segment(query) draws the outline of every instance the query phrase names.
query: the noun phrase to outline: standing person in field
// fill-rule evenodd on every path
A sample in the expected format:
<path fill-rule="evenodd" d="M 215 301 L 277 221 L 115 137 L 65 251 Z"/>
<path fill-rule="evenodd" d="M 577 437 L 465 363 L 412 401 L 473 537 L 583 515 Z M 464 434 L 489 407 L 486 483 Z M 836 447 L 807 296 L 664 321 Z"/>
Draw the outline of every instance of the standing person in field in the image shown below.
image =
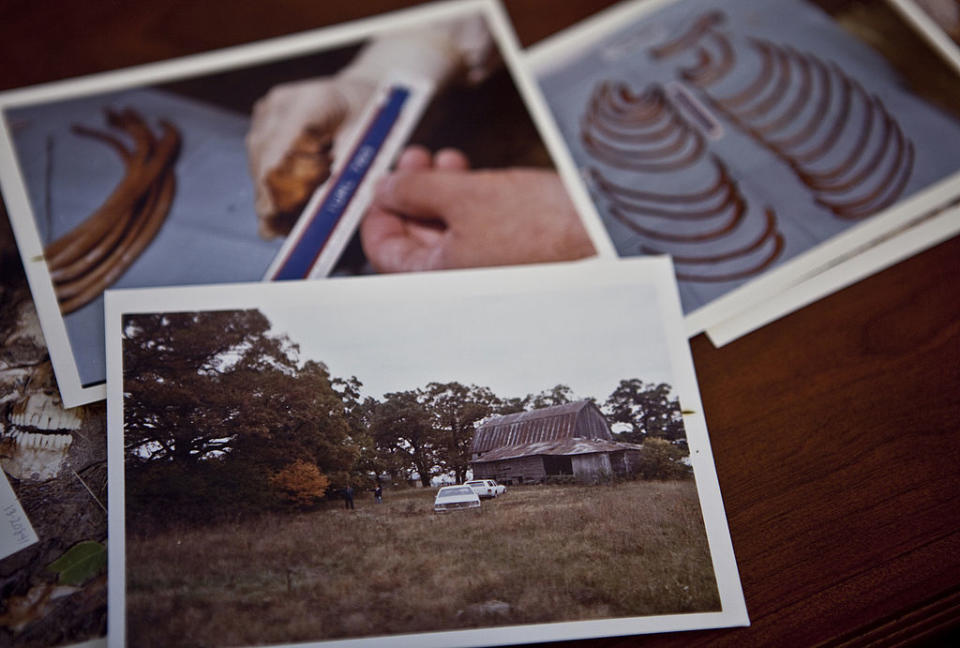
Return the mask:
<path fill-rule="evenodd" d="M 351 485 L 348 484 L 344 491 L 345 508 L 349 510 L 353 510 L 355 508 L 353 499 L 354 491 Z"/>
<path fill-rule="evenodd" d="M 379 504 L 382 503 L 382 486 L 378 483 L 374 490 L 375 502 Z"/>

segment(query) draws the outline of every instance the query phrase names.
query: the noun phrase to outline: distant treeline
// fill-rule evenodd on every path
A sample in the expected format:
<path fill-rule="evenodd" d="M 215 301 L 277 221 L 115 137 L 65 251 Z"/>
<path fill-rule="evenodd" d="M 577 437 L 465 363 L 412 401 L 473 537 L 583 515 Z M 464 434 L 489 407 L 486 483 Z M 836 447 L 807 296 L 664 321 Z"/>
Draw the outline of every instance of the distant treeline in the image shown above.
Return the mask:
<path fill-rule="evenodd" d="M 405 482 L 416 474 L 425 486 L 435 474 L 449 473 L 462 482 L 469 466 L 469 448 L 475 424 L 489 417 L 540 408 L 577 400 L 571 389 L 562 384 L 525 397 L 502 397 L 483 386 L 433 382 L 418 388 L 386 394 L 382 399 L 362 396 L 360 379 L 332 377 L 323 363 L 300 360 L 298 346 L 285 335 L 272 333 L 268 319 L 257 310 L 133 314 L 125 317 L 123 352 L 125 469 L 128 524 L 138 525 L 167 524 L 173 521 L 192 523 L 245 515 L 268 509 L 309 506 L 351 484 L 355 488 L 373 487 L 371 475 L 389 475 L 392 481 Z M 626 378 L 600 406 L 620 440 L 641 443 L 652 436 L 659 453 L 678 469 L 685 439 L 680 408 L 668 384 L 652 384 Z M 678 471 L 655 468 L 646 477 L 676 476 Z"/>

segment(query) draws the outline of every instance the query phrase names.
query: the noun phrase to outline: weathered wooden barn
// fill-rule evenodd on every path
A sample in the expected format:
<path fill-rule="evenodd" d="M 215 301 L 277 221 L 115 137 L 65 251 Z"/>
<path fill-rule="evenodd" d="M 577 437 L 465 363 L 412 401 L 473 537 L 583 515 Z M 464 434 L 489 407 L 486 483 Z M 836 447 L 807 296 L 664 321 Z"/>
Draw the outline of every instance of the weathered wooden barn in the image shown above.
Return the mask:
<path fill-rule="evenodd" d="M 475 432 L 471 448 L 471 465 L 475 479 L 493 479 L 506 484 L 539 483 L 551 476 L 570 475 L 584 482 L 594 481 L 605 475 L 625 475 L 633 472 L 633 465 L 642 449 L 640 445 L 614 442 L 609 425 L 600 410 L 589 399 L 576 402 L 498 417 L 483 423 Z"/>

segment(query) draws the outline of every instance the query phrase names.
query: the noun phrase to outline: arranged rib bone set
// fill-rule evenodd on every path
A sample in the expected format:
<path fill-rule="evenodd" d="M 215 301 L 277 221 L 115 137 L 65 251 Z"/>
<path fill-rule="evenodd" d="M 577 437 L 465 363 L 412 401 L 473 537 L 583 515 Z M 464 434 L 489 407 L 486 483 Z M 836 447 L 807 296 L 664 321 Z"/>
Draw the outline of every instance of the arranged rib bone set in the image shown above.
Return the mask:
<path fill-rule="evenodd" d="M 161 136 L 156 137 L 140 114 L 130 108 L 119 112 L 107 110 L 108 124 L 129 136 L 133 143 L 133 149 L 112 133 L 77 125 L 72 128 L 74 133 L 103 142 L 119 156 L 125 168 L 124 176 L 106 200 L 91 216 L 46 247 L 45 255 L 62 313 L 68 314 L 93 300 L 118 279 L 134 262 L 155 236 L 166 218 L 174 196 L 175 184 L 173 165 L 178 155 L 181 139 L 178 129 L 169 123 L 161 122 Z"/>
<path fill-rule="evenodd" d="M 658 85 L 636 96 L 623 84 L 601 83 L 594 93 L 582 124 L 582 143 L 591 156 L 604 166 L 647 174 L 681 174 L 691 187 L 689 191 L 673 193 L 646 191 L 619 184 L 594 165 L 587 168 L 588 180 L 605 199 L 609 214 L 646 240 L 656 242 L 656 247 L 640 243 L 641 253 L 670 253 L 678 267 L 677 278 L 693 281 L 729 281 L 751 276 L 768 267 L 781 253 L 784 241 L 776 226 L 776 214 L 772 208 L 751 209 L 722 160 L 716 155 L 708 153 L 704 135 L 687 121 Z M 743 230 L 756 230 L 756 234 L 746 243 L 731 238 Z M 708 272 L 698 268 L 725 264 Z"/>
<path fill-rule="evenodd" d="M 749 177 L 736 178 L 737 164 L 729 165 L 707 142 L 723 129 L 711 125 L 721 122 L 779 160 L 810 197 L 805 218 L 862 219 L 887 208 L 902 196 L 914 167 L 914 146 L 883 102 L 831 61 L 771 41 L 747 36 L 734 41 L 723 29 L 725 17 L 722 11 L 710 11 L 697 17 L 677 36 L 647 49 L 651 62 L 675 65 L 674 81 L 637 90 L 622 82 L 602 81 L 595 86 L 579 127 L 582 147 L 594 163 L 586 166 L 587 178 L 606 205 L 608 215 L 638 234 L 637 252 L 666 252 L 674 255 L 679 278 L 694 281 L 725 281 L 749 277 L 769 267 L 784 250 L 784 238 L 777 226 L 777 215 L 772 205 L 750 204 Z M 656 192 L 639 189 L 657 185 L 661 174 L 671 174 L 671 187 L 684 187 L 684 191 Z"/>

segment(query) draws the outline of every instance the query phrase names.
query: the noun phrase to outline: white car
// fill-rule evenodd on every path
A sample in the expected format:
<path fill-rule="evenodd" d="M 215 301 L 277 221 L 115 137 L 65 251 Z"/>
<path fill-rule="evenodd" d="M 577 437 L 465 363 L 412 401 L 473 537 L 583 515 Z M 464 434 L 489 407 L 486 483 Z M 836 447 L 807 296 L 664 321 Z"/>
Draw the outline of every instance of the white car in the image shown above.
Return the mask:
<path fill-rule="evenodd" d="M 504 493 L 506 489 L 505 486 L 498 484 L 495 480 L 485 479 L 480 480 L 472 480 L 464 483 L 469 487 L 481 498 L 495 498 Z"/>
<path fill-rule="evenodd" d="M 481 505 L 479 498 L 475 492 L 469 487 L 465 485 L 442 487 L 437 493 L 434 505 L 434 512 L 439 513 L 443 513 L 458 510 L 480 509 Z"/>

